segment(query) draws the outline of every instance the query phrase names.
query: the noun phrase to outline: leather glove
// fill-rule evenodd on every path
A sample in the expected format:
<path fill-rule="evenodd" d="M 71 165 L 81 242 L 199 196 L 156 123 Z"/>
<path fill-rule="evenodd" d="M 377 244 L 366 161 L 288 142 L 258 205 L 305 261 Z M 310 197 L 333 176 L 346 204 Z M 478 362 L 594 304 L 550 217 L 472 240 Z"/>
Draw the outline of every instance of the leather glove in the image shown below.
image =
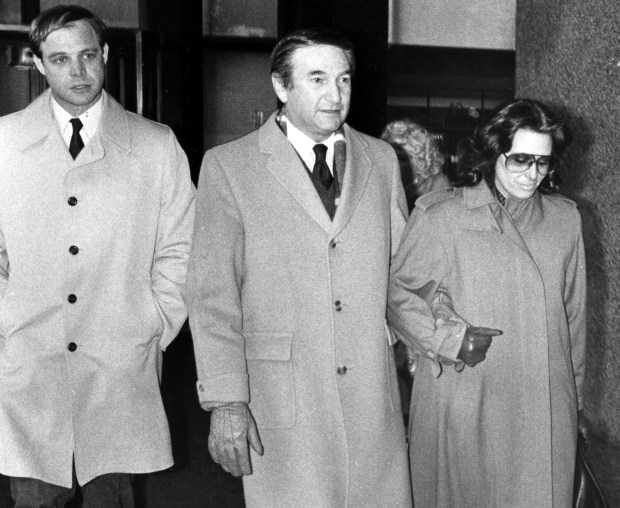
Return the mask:
<path fill-rule="evenodd" d="M 458 354 L 457 358 L 464 362 L 468 367 L 473 367 L 485 359 L 487 351 L 491 344 L 493 337 L 503 334 L 501 330 L 483 327 L 476 327 L 468 326 Z"/>
<path fill-rule="evenodd" d="M 263 447 L 258 434 L 256 424 L 247 404 L 242 402 L 233 402 L 228 404 L 213 408 L 211 414 L 211 424 L 208 442 L 208 447 L 213 460 L 221 465 L 223 469 L 236 477 L 252 474 L 252 470 L 249 447 L 251 446 L 259 455 L 263 454 Z"/>

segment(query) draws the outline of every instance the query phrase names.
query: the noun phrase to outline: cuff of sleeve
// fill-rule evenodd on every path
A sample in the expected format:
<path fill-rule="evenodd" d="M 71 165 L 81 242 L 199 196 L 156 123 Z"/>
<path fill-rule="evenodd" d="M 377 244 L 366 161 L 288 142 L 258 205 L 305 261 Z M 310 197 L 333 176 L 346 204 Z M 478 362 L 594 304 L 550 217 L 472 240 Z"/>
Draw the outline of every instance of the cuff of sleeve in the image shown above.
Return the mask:
<path fill-rule="evenodd" d="M 233 402 L 240 402 L 249 403 L 248 375 L 244 373 L 234 373 L 219 376 L 197 381 L 197 391 L 200 404 L 203 409 L 209 410 L 214 407 Z"/>
<path fill-rule="evenodd" d="M 438 339 L 437 343 L 441 345 L 436 353 L 436 356 L 454 362 L 460 361 L 457 359 L 465 334 L 468 325 L 464 322 L 451 320 L 445 320 L 439 319 L 437 322 L 436 334 Z"/>

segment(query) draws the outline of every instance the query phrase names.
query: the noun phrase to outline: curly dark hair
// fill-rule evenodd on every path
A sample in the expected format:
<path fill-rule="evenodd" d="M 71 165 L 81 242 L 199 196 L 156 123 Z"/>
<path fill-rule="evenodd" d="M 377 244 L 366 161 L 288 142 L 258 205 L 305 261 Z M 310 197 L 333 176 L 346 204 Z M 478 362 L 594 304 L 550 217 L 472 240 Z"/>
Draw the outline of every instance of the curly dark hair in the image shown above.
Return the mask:
<path fill-rule="evenodd" d="M 550 134 L 552 141 L 552 151 L 549 171 L 538 187 L 541 192 L 547 194 L 557 191 L 561 182 L 558 170 L 560 159 L 572 139 L 571 131 L 562 118 L 543 103 L 530 99 L 518 99 L 502 105 L 492 114 L 491 118 L 477 127 L 472 137 L 463 141 L 459 147 L 457 155 L 458 160 L 453 180 L 454 186 L 475 186 L 483 179 L 492 187 L 495 176 L 495 164 L 500 155 L 510 151 L 516 132 L 521 128 L 544 134 Z"/>

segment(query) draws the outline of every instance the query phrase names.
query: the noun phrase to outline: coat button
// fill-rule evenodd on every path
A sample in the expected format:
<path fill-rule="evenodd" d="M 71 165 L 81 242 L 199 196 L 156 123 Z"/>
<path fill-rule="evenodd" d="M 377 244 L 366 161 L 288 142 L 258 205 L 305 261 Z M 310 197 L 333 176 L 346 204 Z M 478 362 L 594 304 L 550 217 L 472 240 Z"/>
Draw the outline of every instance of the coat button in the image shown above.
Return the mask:
<path fill-rule="evenodd" d="M 68 302 L 72 304 L 76 302 L 77 300 L 77 298 L 75 294 L 70 294 L 68 297 Z"/>
<path fill-rule="evenodd" d="M 347 372 L 347 367 L 343 365 L 342 366 L 338 366 L 336 370 L 338 375 L 345 375 Z"/>
<path fill-rule="evenodd" d="M 330 248 L 334 249 L 335 247 L 336 249 L 337 244 L 336 240 L 332 240 L 330 243 Z"/>
<path fill-rule="evenodd" d="M 76 206 L 78 202 L 77 198 L 73 196 L 72 196 L 68 198 L 68 204 L 71 206 Z"/>
<path fill-rule="evenodd" d="M 74 342 L 70 342 L 67 347 L 70 352 L 72 352 L 76 351 L 77 347 L 77 346 Z"/>
<path fill-rule="evenodd" d="M 78 254 L 79 250 L 79 248 L 77 246 L 73 245 L 71 247 L 70 245 L 69 252 L 73 255 L 74 255 Z"/>
<path fill-rule="evenodd" d="M 334 302 L 334 307 L 337 312 L 341 311 L 342 309 L 342 305 L 341 301 L 338 300 Z"/>

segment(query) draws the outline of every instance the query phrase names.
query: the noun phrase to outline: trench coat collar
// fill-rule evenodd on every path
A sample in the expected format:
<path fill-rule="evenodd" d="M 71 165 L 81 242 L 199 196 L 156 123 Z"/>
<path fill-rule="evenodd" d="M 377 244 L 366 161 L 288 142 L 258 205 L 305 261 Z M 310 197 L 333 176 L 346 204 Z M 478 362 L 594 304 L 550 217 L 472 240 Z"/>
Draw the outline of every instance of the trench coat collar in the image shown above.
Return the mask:
<path fill-rule="evenodd" d="M 482 230 L 487 229 L 494 229 L 511 240 L 526 253 L 531 256 L 530 252 L 521 233 L 506 210 L 500 205 L 486 183 L 483 181 L 473 187 L 465 187 L 463 192 L 465 207 L 470 213 L 468 217 L 468 229 Z M 524 231 L 543 220 L 543 209 L 542 198 L 539 192 L 535 192 L 531 199 L 532 210 Z"/>
<path fill-rule="evenodd" d="M 126 113 L 122 106 L 103 90 L 103 111 L 99 126 L 93 137 L 85 147 L 75 161 L 71 157 L 60 133 L 54 117 L 51 105 L 51 90 L 49 88 L 24 110 L 21 129 L 22 134 L 18 142 L 17 148 L 24 152 L 30 151 L 39 152 L 43 155 L 47 154 L 47 164 L 53 166 L 56 162 L 60 170 L 64 171 L 100 160 L 105 154 L 102 138 L 110 141 L 125 150 L 130 152 L 131 142 L 129 124 Z M 53 157 L 48 156 L 53 153 Z"/>
<path fill-rule="evenodd" d="M 466 207 L 470 209 L 491 204 L 495 204 L 497 201 L 485 181 L 482 181 L 475 186 L 464 188 L 464 196 Z M 542 214 L 542 201 L 540 193 L 537 190 L 531 198 L 534 206 L 539 209 Z"/>
<path fill-rule="evenodd" d="M 268 156 L 265 167 L 298 203 L 330 236 L 342 230 L 352 215 L 361 197 L 370 172 L 370 159 L 367 154 L 367 150 L 362 139 L 358 136 L 345 124 L 344 126 L 346 145 L 346 163 L 341 197 L 333 222 L 330 218 L 310 179 L 307 175 L 302 163 L 294 149 L 276 123 L 276 113 L 273 113 L 258 132 L 259 140 L 259 150 Z M 300 170 L 294 170 L 297 164 Z"/>

